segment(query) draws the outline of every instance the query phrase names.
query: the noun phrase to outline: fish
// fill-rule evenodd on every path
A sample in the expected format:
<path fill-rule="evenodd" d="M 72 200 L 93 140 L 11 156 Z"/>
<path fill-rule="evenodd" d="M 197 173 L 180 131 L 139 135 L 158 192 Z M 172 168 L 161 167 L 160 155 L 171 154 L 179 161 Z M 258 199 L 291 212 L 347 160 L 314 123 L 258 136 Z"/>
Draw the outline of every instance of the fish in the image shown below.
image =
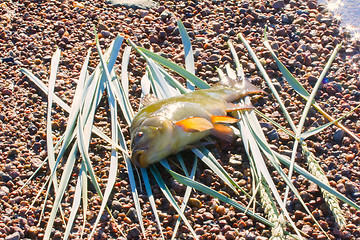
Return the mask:
<path fill-rule="evenodd" d="M 171 155 L 192 147 L 202 139 L 210 135 L 229 141 L 233 140 L 234 133 L 228 124 L 236 123 L 239 119 L 226 115 L 230 112 L 240 110 L 249 110 L 254 108 L 251 104 L 232 103 L 250 94 L 254 94 L 265 93 L 261 89 L 251 84 L 248 80 L 239 78 L 235 79 L 226 77 L 210 88 L 198 90 L 170 98 L 159 100 L 154 96 L 148 94 L 140 101 L 144 105 L 135 116 L 131 124 L 130 129 L 131 141 L 130 146 L 132 163 L 141 168 L 145 168 Z"/>

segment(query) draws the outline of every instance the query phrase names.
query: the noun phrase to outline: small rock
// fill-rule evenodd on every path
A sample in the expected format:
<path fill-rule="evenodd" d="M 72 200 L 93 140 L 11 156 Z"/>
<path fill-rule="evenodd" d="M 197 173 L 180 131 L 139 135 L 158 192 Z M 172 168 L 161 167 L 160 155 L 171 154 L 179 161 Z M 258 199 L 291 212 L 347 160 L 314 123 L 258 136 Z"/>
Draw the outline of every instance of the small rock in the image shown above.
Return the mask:
<path fill-rule="evenodd" d="M 7 182 L 12 180 L 11 176 L 9 174 L 2 172 L 0 172 L 0 177 L 2 178 L 0 178 L 3 182 Z"/>
<path fill-rule="evenodd" d="M 343 194 L 347 193 L 346 192 L 346 189 L 344 184 L 342 183 L 338 183 L 340 184 L 336 184 L 338 185 L 336 186 L 339 192 Z"/>
<path fill-rule="evenodd" d="M 333 140 L 337 143 L 341 143 L 342 140 L 344 136 L 344 131 L 341 129 L 337 129 L 334 134 L 333 136 Z"/>
<path fill-rule="evenodd" d="M 122 208 L 122 204 L 118 201 L 114 200 L 113 202 L 112 200 L 111 209 L 116 210 L 121 210 Z"/>
<path fill-rule="evenodd" d="M 317 4 L 315 2 L 311 1 L 310 0 L 307 4 L 307 6 L 311 9 L 316 9 L 317 8 Z"/>
<path fill-rule="evenodd" d="M 296 19 L 293 21 L 293 24 L 296 24 L 303 25 L 305 22 L 306 21 L 305 18 L 300 17 Z"/>
<path fill-rule="evenodd" d="M 52 57 L 49 55 L 45 56 L 43 58 L 44 63 L 45 62 L 51 62 Z"/>
<path fill-rule="evenodd" d="M 149 22 L 154 20 L 154 16 L 152 15 L 148 15 L 143 18 L 145 22 L 146 21 Z"/>
<path fill-rule="evenodd" d="M 235 240 L 236 238 L 236 232 L 234 231 L 227 231 L 225 234 L 225 239 L 228 240 Z"/>
<path fill-rule="evenodd" d="M 20 233 L 18 232 L 16 232 L 12 234 L 7 236 L 5 239 L 6 240 L 20 240 Z"/>
<path fill-rule="evenodd" d="M 190 206 L 198 208 L 198 209 L 202 207 L 202 205 L 201 201 L 196 198 L 190 198 L 189 200 L 189 204 Z"/>
<path fill-rule="evenodd" d="M 109 31 L 103 30 L 99 33 L 105 38 L 106 38 L 110 36 L 111 34 Z"/>
<path fill-rule="evenodd" d="M 131 229 L 130 230 L 127 235 L 127 238 L 130 239 L 139 239 L 139 238 L 141 234 L 140 230 L 136 227 L 135 227 Z"/>
<path fill-rule="evenodd" d="M 98 26 L 98 31 L 100 32 L 104 30 L 104 31 L 108 31 L 109 30 L 107 26 L 105 24 L 99 23 Z"/>
<path fill-rule="evenodd" d="M 229 160 L 229 164 L 234 167 L 240 167 L 242 164 L 242 159 L 240 155 L 234 155 L 232 156 L 231 156 Z"/>
<path fill-rule="evenodd" d="M 204 234 L 206 232 L 201 228 L 196 228 L 195 231 L 196 235 L 199 235 L 200 236 Z"/>
<path fill-rule="evenodd" d="M 8 89 L 3 89 L 2 91 L 2 95 L 7 96 L 8 96 L 12 95 L 12 91 Z"/>
<path fill-rule="evenodd" d="M 269 131 L 267 136 L 270 141 L 277 140 L 279 139 L 279 136 L 276 130 L 277 129 L 272 129 L 274 130 Z"/>
<path fill-rule="evenodd" d="M 31 226 L 28 231 L 29 236 L 33 238 L 34 238 L 38 235 L 39 231 L 39 228 L 36 226 Z"/>
<path fill-rule="evenodd" d="M 285 2 L 282 0 L 278 0 L 280 1 L 275 1 L 273 4 L 273 8 L 277 9 L 282 8 L 285 6 Z"/>
<path fill-rule="evenodd" d="M 149 11 L 147 10 L 141 10 L 140 12 L 140 16 L 143 18 L 148 15 L 149 15 Z"/>
<path fill-rule="evenodd" d="M 224 215 L 226 211 L 225 207 L 221 205 L 216 208 L 216 212 L 220 215 Z"/>
<path fill-rule="evenodd" d="M 214 219 L 214 216 L 209 212 L 204 212 L 202 215 L 203 218 L 206 222 L 206 220 L 210 220 Z"/>
<path fill-rule="evenodd" d="M 304 234 L 311 235 L 311 234 L 313 231 L 313 229 L 308 225 L 304 225 L 301 230 Z"/>
<path fill-rule="evenodd" d="M 220 235 L 216 236 L 215 240 L 226 240 L 225 236 L 223 235 Z"/>

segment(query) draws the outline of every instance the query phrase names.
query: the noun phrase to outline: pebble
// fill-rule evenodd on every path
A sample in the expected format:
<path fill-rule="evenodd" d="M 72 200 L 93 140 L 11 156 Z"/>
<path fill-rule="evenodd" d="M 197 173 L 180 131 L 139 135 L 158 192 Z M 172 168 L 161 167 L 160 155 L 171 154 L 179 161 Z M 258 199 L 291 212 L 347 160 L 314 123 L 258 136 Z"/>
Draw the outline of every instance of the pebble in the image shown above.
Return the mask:
<path fill-rule="evenodd" d="M 285 2 L 282 0 L 277 0 L 279 1 L 275 1 L 273 4 L 273 8 L 277 9 L 282 8 L 285 6 Z"/>
<path fill-rule="evenodd" d="M 343 130 L 341 129 L 337 129 L 334 134 L 333 137 L 334 141 L 339 144 L 342 141 L 345 134 Z"/>
<path fill-rule="evenodd" d="M 195 207 L 199 209 L 203 206 L 202 205 L 201 201 L 196 198 L 189 198 L 189 205 L 193 207 Z"/>
<path fill-rule="evenodd" d="M 269 131 L 267 135 L 267 136 L 269 140 L 269 141 L 278 140 L 279 138 L 279 136 L 276 130 L 277 129 L 272 129 L 274 130 Z"/>
<path fill-rule="evenodd" d="M 8 235 L 6 238 L 5 236 L 5 240 L 20 240 L 21 237 L 19 232 L 13 232 L 15 233 Z"/>

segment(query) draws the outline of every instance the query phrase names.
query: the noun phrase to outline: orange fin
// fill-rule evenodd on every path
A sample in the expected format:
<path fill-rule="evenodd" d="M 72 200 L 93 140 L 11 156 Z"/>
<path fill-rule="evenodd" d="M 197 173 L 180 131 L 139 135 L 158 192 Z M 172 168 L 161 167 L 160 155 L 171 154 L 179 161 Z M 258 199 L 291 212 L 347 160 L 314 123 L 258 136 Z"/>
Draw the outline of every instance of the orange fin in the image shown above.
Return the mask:
<path fill-rule="evenodd" d="M 227 108 L 226 112 L 238 111 L 245 110 L 250 110 L 254 109 L 254 106 L 251 104 L 246 104 L 236 103 L 238 104 L 231 103 L 227 103 Z"/>
<path fill-rule="evenodd" d="M 204 118 L 198 117 L 192 117 L 176 122 L 175 125 L 176 125 L 183 128 L 184 131 L 189 132 L 199 132 L 209 130 L 214 128 L 213 124 L 211 122 Z"/>
<path fill-rule="evenodd" d="M 227 141 L 230 142 L 234 139 L 235 135 L 232 129 L 228 126 L 224 124 L 214 124 L 214 128 L 212 129 L 211 134 L 219 138 Z"/>
<path fill-rule="evenodd" d="M 158 101 L 158 98 L 154 95 L 150 93 L 148 94 L 146 94 L 142 99 L 141 97 L 140 103 L 144 106 L 146 106 L 154 102 Z"/>
<path fill-rule="evenodd" d="M 216 123 L 229 123 L 229 124 L 238 122 L 240 120 L 229 116 L 211 116 L 211 121 L 213 124 Z"/>

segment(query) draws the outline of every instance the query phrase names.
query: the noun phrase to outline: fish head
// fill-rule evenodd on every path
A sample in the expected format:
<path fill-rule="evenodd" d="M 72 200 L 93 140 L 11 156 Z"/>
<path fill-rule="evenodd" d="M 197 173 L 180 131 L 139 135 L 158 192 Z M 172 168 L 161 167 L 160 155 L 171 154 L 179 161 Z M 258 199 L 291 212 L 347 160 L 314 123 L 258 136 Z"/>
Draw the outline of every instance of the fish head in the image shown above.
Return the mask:
<path fill-rule="evenodd" d="M 164 158 L 172 153 L 171 145 L 171 141 L 174 134 L 174 127 L 171 121 L 165 117 L 159 116 L 154 116 L 156 117 L 151 117 L 144 120 L 132 135 L 131 144 L 131 148 L 132 152 L 131 159 L 132 162 L 139 167 L 146 167 Z"/>

